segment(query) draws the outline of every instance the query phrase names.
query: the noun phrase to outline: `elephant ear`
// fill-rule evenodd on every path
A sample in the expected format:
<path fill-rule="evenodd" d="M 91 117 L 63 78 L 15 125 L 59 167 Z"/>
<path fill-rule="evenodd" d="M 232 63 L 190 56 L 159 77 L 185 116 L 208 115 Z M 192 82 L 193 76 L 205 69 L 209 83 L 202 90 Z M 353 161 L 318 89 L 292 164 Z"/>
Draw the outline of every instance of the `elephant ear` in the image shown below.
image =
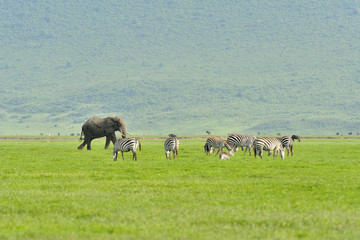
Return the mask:
<path fill-rule="evenodd" d="M 114 130 L 115 124 L 116 124 L 114 120 L 113 119 L 108 117 L 109 118 L 105 118 L 104 121 L 104 125 L 103 125 L 104 127 L 105 132 L 106 130 L 110 130 L 110 131 Z"/>

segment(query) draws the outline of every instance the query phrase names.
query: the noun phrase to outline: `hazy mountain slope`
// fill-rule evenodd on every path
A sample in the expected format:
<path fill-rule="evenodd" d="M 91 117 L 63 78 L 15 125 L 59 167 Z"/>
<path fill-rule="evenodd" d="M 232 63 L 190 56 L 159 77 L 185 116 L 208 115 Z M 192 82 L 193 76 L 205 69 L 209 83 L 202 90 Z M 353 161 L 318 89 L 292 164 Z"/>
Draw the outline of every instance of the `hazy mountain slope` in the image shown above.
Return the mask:
<path fill-rule="evenodd" d="M 359 67 L 360 49 L 360 34 L 358 28 L 360 22 L 359 5 L 356 1 L 302 1 L 296 4 L 285 1 L 247 1 L 243 3 L 222 3 L 215 1 L 201 1 L 195 3 L 190 1 L 103 1 L 64 1 L 48 3 L 33 1 L 2 2 L 0 10 L 0 41 L 2 52 L 0 56 L 0 78 L 1 84 L 0 117 L 3 121 L 0 134 L 37 134 L 41 132 L 78 132 L 86 119 L 93 116 L 117 115 L 125 118 L 130 132 L 153 134 L 173 132 L 181 134 L 203 134 L 206 129 L 218 134 L 230 132 L 265 133 L 333 134 L 337 132 L 360 131 Z"/>

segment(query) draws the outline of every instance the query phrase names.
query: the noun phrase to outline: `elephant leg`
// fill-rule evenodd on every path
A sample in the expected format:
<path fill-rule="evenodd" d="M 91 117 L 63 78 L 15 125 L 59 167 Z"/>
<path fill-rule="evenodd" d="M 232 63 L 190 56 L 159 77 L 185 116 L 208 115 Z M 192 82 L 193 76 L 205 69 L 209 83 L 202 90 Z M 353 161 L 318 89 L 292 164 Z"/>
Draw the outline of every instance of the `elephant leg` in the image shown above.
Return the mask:
<path fill-rule="evenodd" d="M 107 136 L 106 137 L 105 149 L 108 149 L 110 144 L 110 138 L 111 137 Z"/>
<path fill-rule="evenodd" d="M 87 145 L 87 150 L 91 150 L 91 143 L 92 139 L 90 140 L 88 140 Z"/>
<path fill-rule="evenodd" d="M 114 131 L 113 133 L 111 133 L 106 136 L 106 140 L 105 149 L 109 149 L 108 148 L 110 144 L 110 140 L 113 144 L 114 146 L 116 141 L 116 136 Z"/>
<path fill-rule="evenodd" d="M 85 139 L 82 144 L 78 146 L 78 150 L 82 150 L 87 143 L 87 142 Z"/>

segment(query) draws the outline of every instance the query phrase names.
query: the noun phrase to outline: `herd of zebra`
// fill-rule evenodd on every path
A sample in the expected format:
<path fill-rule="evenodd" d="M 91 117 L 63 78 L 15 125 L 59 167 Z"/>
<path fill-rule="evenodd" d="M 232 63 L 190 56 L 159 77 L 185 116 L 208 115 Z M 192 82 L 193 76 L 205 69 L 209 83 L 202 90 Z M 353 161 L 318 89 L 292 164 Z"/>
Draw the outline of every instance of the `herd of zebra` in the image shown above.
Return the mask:
<path fill-rule="evenodd" d="M 288 157 L 290 152 L 293 157 L 293 143 L 296 138 L 300 143 L 300 137 L 297 135 L 278 137 L 280 138 L 270 137 L 257 137 L 249 135 L 230 134 L 227 139 L 220 137 L 208 137 L 204 146 L 204 150 L 207 155 L 209 155 L 216 149 L 218 149 L 216 156 L 220 151 L 219 158 L 222 159 L 228 159 L 232 156 L 234 156 L 234 152 L 237 152 L 239 147 L 243 150 L 245 149 L 244 156 L 248 150 L 250 157 L 251 155 L 251 150 L 253 147 L 255 159 L 258 154 L 262 159 L 263 155 L 263 151 L 268 151 L 268 157 L 272 154 L 275 159 L 280 151 L 281 158 L 285 159 L 285 150 L 286 148 Z M 136 138 L 118 138 L 114 145 L 113 156 L 113 160 L 117 161 L 118 152 L 121 151 L 123 160 L 125 159 L 123 153 L 131 151 L 133 154 L 133 160 L 137 161 L 137 156 L 136 152 L 137 148 L 141 151 L 141 142 Z M 165 155 L 167 159 L 171 159 L 171 153 L 173 153 L 173 159 L 177 158 L 180 141 L 175 134 L 169 134 L 169 137 L 165 140 L 164 145 Z M 223 151 L 224 147 L 228 150 L 228 153 Z"/>

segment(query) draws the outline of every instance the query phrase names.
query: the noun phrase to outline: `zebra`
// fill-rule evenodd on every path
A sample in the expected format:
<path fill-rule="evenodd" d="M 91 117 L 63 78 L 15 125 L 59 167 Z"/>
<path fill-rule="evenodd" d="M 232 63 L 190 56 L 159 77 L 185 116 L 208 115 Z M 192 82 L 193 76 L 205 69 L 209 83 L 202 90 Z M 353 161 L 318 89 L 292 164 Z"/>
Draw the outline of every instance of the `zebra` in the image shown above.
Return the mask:
<path fill-rule="evenodd" d="M 289 156 L 289 152 L 291 152 L 291 156 L 293 156 L 293 139 L 288 136 L 285 136 L 278 138 L 281 142 L 284 149 L 285 148 L 287 151 L 287 156 Z"/>
<path fill-rule="evenodd" d="M 263 150 L 266 151 L 268 151 L 268 156 L 270 156 L 272 152 L 274 153 L 273 156 L 274 159 L 277 155 L 279 150 L 280 152 L 281 158 L 284 159 L 285 155 L 284 149 L 279 139 L 275 138 L 256 138 L 254 141 L 253 146 L 254 144 L 254 153 L 255 159 L 257 154 L 262 158 L 263 156 Z"/>
<path fill-rule="evenodd" d="M 228 151 L 230 156 L 234 156 L 233 147 L 222 137 L 209 137 L 208 139 L 207 137 L 206 143 L 204 147 L 206 153 L 210 155 L 211 151 L 212 152 L 211 148 L 218 148 L 216 155 L 221 151 L 221 153 L 223 148 L 227 148 Z"/>
<path fill-rule="evenodd" d="M 173 152 L 173 157 L 175 160 L 178 154 L 179 144 L 179 140 L 175 137 L 170 137 L 166 139 L 164 143 L 165 155 L 167 159 L 171 159 L 171 152 Z"/>
<path fill-rule="evenodd" d="M 249 150 L 249 154 L 251 157 L 251 148 L 253 147 L 253 143 L 256 138 L 255 136 L 245 135 L 234 134 L 230 134 L 227 139 L 228 142 L 234 147 L 234 151 L 236 152 L 238 151 L 238 147 L 241 147 L 243 151 L 243 147 L 246 147 L 244 154 L 245 155 L 247 150 Z"/>
<path fill-rule="evenodd" d="M 119 151 L 121 151 L 123 160 L 124 160 L 124 152 L 129 152 L 130 150 L 133 154 L 133 160 L 137 161 L 137 157 L 136 150 L 139 145 L 139 151 L 141 151 L 141 144 L 139 140 L 135 138 L 120 138 L 118 139 L 117 139 L 114 145 L 113 156 L 113 160 L 115 161 L 117 160 L 118 152 Z"/>

